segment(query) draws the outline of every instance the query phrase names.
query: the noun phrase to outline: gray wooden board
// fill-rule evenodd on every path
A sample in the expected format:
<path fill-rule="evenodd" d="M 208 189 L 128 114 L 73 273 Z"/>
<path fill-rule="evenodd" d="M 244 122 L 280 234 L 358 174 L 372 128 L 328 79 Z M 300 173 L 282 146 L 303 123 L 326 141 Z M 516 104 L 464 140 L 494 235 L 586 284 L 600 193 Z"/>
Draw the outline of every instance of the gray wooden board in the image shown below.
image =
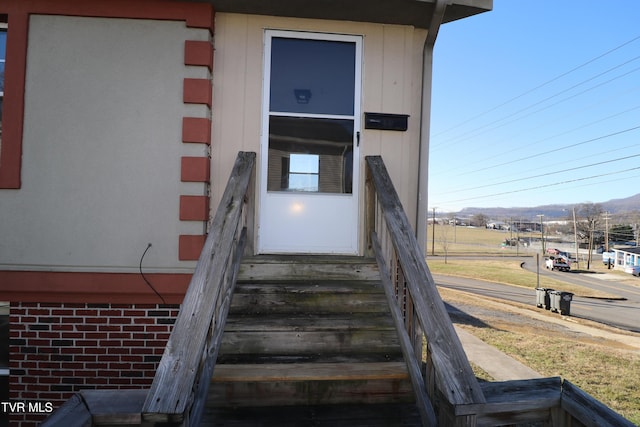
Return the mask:
<path fill-rule="evenodd" d="M 458 338 L 417 243 L 413 230 L 407 218 L 396 191 L 380 156 L 367 156 L 366 161 L 369 168 L 376 192 L 395 251 L 400 261 L 417 313 L 426 336 L 433 363 L 437 370 L 437 379 L 440 389 L 451 404 L 473 404 L 484 403 L 485 399 Z"/>

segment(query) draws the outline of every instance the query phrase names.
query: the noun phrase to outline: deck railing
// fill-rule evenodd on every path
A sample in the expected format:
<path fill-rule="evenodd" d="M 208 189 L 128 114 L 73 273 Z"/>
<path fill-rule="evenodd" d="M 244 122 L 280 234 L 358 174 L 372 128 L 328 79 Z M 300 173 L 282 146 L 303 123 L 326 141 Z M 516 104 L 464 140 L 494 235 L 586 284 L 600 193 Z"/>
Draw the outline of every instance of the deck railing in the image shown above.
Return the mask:
<path fill-rule="evenodd" d="M 593 427 L 611 426 L 632 427 L 632 423 L 571 383 L 558 377 L 483 383 L 478 384 L 442 301 L 399 199 L 381 157 L 369 155 L 366 159 L 365 220 L 368 252 L 375 255 L 413 384 L 418 406 L 425 426 L 486 426 L 499 425 L 528 426 L 534 423 L 562 427 L 581 425 Z"/>
<path fill-rule="evenodd" d="M 250 193 L 254 185 L 250 185 L 254 173 L 255 153 L 240 152 L 221 200 L 183 302 L 182 306 L 142 409 L 142 421 L 146 425 L 173 423 L 184 425 L 198 425 L 206 401 L 206 397 L 218 352 L 246 239 L 246 225 L 249 217 L 247 213 L 252 197 Z"/>
<path fill-rule="evenodd" d="M 616 426 L 633 427 L 632 423 L 569 382 L 558 377 L 478 384 L 419 248 L 408 220 L 380 156 L 366 157 L 366 224 L 369 255 L 375 254 L 416 395 L 423 426 L 530 425 L 534 423 L 562 427 L 581 425 L 591 427 Z M 49 427 L 128 425 L 194 426 L 199 424 L 213 371 L 244 245 L 247 226 L 253 216 L 252 199 L 255 153 L 240 152 L 237 158 L 164 354 L 150 390 L 83 390 L 72 397 L 41 425 Z"/>
<path fill-rule="evenodd" d="M 369 246 L 376 257 L 388 297 L 416 394 L 424 425 L 476 426 L 476 412 L 485 399 L 444 306 L 395 189 L 380 156 L 369 156 L 365 159 L 367 164 L 365 201 L 366 207 L 365 221 Z M 426 339 L 426 347 L 422 344 Z"/>

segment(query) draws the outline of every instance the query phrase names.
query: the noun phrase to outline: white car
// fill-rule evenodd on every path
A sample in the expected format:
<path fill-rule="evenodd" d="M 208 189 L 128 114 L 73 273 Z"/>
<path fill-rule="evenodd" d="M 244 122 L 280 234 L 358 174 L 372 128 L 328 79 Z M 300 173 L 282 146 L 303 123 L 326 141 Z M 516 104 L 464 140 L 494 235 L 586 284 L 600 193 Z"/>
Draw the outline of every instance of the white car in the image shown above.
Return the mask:
<path fill-rule="evenodd" d="M 627 273 L 629 273 L 635 276 L 640 276 L 640 265 L 635 265 L 637 266 L 626 266 L 624 270 Z"/>

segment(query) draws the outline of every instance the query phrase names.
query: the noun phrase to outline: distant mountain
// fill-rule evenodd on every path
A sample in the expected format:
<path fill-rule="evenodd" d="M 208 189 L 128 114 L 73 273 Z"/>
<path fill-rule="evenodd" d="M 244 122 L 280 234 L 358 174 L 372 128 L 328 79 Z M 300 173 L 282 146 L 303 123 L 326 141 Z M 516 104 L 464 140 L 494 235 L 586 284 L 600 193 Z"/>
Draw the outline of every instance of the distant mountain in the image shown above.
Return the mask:
<path fill-rule="evenodd" d="M 547 220 L 551 218 L 567 218 L 575 204 L 554 204 L 534 207 L 526 207 L 504 208 L 497 207 L 491 208 L 469 207 L 463 209 L 456 214 L 461 217 L 470 217 L 477 214 L 483 214 L 493 219 L 516 218 L 526 218 L 531 219 L 536 217 L 536 215 L 543 214 Z M 640 193 L 627 198 L 610 200 L 610 201 L 599 203 L 605 211 L 613 214 L 640 210 Z"/>

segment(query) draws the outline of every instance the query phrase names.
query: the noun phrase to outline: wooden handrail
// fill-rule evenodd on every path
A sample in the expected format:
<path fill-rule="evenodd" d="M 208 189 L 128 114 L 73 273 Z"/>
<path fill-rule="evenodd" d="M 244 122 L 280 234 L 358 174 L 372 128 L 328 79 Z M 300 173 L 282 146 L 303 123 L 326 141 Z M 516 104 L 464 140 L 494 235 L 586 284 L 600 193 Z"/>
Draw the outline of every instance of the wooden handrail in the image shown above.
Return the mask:
<path fill-rule="evenodd" d="M 255 153 L 240 152 L 237 158 L 188 288 L 179 314 L 143 406 L 143 421 L 144 425 L 163 424 L 196 425 L 199 421 L 220 345 L 221 338 L 235 284 L 235 279 L 244 247 L 247 217 L 246 206 L 251 197 L 249 193 L 254 172 Z"/>
<path fill-rule="evenodd" d="M 576 420 L 586 426 L 609 427 L 633 427 L 634 424 L 602 403 L 567 380 L 562 381 L 561 407 L 562 411 L 568 415 L 570 419 L 565 425 L 574 425 L 571 421 Z"/>
<path fill-rule="evenodd" d="M 365 225 L 367 229 L 368 255 L 375 254 L 414 390 L 424 426 L 461 426 L 496 425 L 551 421 L 554 426 L 571 426 L 575 420 L 587 426 L 633 426 L 633 424 L 566 380 L 561 382 L 560 377 L 478 384 L 436 288 L 405 213 L 380 156 L 368 156 L 366 162 Z M 152 385 L 145 398 L 144 390 L 86 390 L 75 394 L 41 425 L 49 427 L 60 427 L 72 425 L 168 425 L 198 426 L 203 411 L 246 239 L 247 224 L 251 221 L 255 153 L 240 152 L 237 158 L 183 303 Z M 426 353 L 423 346 L 426 337 Z"/>
<path fill-rule="evenodd" d="M 410 375 L 416 375 L 416 366 L 426 357 L 426 369 L 419 369 L 420 378 L 412 378 L 425 425 L 435 425 L 434 412 L 427 402 L 436 408 L 438 425 L 476 425 L 477 412 L 485 402 L 485 398 L 470 365 L 428 268 L 396 191 L 380 156 L 367 156 L 366 201 L 367 205 L 365 214 L 368 240 L 375 255 L 386 287 L 391 288 L 390 297 L 392 312 L 400 312 L 403 316 L 397 322 L 403 345 L 403 352 L 408 362 Z M 423 351 L 423 337 L 426 338 L 426 356 Z M 424 385 L 416 388 L 415 383 Z"/>

